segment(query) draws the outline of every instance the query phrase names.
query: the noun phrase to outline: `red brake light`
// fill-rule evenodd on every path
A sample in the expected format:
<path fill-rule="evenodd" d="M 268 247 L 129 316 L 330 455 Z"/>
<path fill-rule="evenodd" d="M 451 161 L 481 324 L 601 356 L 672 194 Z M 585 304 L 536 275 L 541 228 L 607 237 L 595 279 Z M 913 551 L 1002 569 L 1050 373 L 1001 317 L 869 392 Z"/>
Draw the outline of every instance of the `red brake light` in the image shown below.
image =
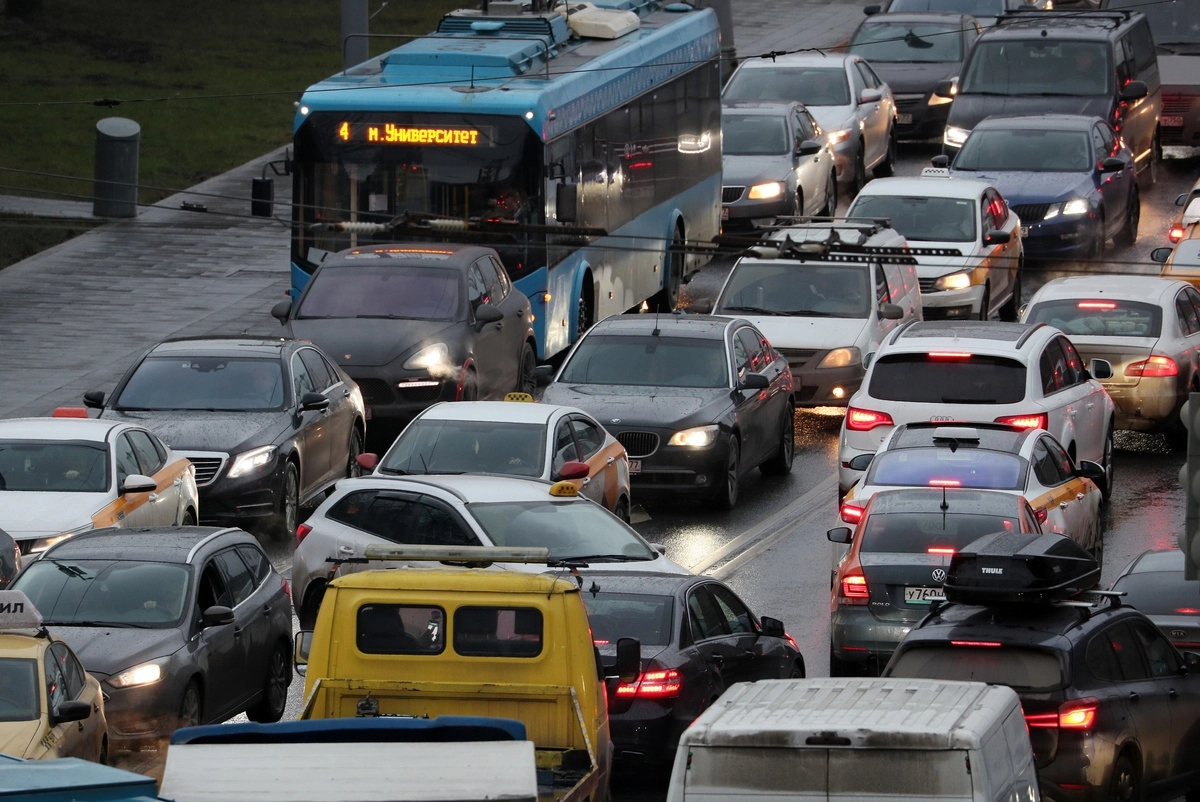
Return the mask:
<path fill-rule="evenodd" d="M 296 542 L 297 546 L 301 544 L 307 535 L 312 531 L 313 527 L 307 524 L 300 524 L 296 530 Z"/>
<path fill-rule="evenodd" d="M 973 355 L 967 352 L 928 352 L 927 356 L 932 359 L 968 359 Z"/>
<path fill-rule="evenodd" d="M 935 555 L 942 555 L 953 556 L 956 552 L 955 548 L 943 547 L 931 547 L 927 549 L 927 553 Z"/>
<path fill-rule="evenodd" d="M 1026 725 L 1030 728 L 1057 728 L 1059 718 L 1058 713 L 1043 713 L 1041 714 L 1025 714 Z"/>
<path fill-rule="evenodd" d="M 856 524 L 861 520 L 864 513 L 864 508 L 849 502 L 843 502 L 840 508 L 840 516 L 843 521 L 847 523 Z"/>
<path fill-rule="evenodd" d="M 1175 609 L 1176 613 L 1184 615 L 1200 615 L 1200 608 L 1185 607 Z"/>
<path fill-rule="evenodd" d="M 951 640 L 951 646 L 974 647 L 1000 647 L 1003 645 L 999 642 L 964 641 L 957 641 Z"/>
<path fill-rule="evenodd" d="M 1059 729 L 1082 730 L 1091 729 L 1095 721 L 1099 704 L 1099 699 L 1089 698 L 1074 700 L 1065 703 L 1060 707 L 1058 715 L 1058 725 Z"/>
<path fill-rule="evenodd" d="M 1077 303 L 1077 308 L 1082 309 L 1112 310 L 1117 308 L 1117 304 L 1114 302 L 1088 301 L 1082 301 Z"/>
<path fill-rule="evenodd" d="M 852 568 L 842 579 L 840 585 L 840 595 L 839 602 L 848 605 L 865 605 L 869 603 L 870 594 L 866 579 L 860 568 Z"/>
<path fill-rule="evenodd" d="M 798 644 L 790 634 L 785 633 L 785 639 L 794 650 L 799 651 Z"/>
<path fill-rule="evenodd" d="M 1170 227 L 1168 235 L 1169 241 L 1172 243 L 1178 243 L 1182 238 L 1184 233 L 1184 229 L 1182 225 L 1176 224 Z"/>
<path fill-rule="evenodd" d="M 1171 358 L 1163 356 L 1152 356 L 1147 359 L 1130 364 L 1124 370 L 1125 375 L 1131 377 L 1162 377 L 1177 376 L 1179 372 L 1176 363 Z"/>
<path fill-rule="evenodd" d="M 1002 416 L 995 419 L 996 423 L 1006 424 L 1026 429 L 1047 428 L 1048 422 L 1048 416 L 1044 413 L 1039 414 L 1008 416 Z"/>
<path fill-rule="evenodd" d="M 847 428 L 853 431 L 868 431 L 876 427 L 885 425 L 890 426 L 895 424 L 892 417 L 886 413 L 850 407 L 847 412 L 846 421 Z"/>
<path fill-rule="evenodd" d="M 627 684 L 623 683 L 618 686 L 615 693 L 616 697 L 631 698 L 653 698 L 657 699 L 677 697 L 680 693 L 682 688 L 682 673 L 675 669 L 643 672 L 634 683 Z"/>
<path fill-rule="evenodd" d="M 931 479 L 927 482 L 929 486 L 938 487 L 961 487 L 961 481 L 953 479 Z"/>

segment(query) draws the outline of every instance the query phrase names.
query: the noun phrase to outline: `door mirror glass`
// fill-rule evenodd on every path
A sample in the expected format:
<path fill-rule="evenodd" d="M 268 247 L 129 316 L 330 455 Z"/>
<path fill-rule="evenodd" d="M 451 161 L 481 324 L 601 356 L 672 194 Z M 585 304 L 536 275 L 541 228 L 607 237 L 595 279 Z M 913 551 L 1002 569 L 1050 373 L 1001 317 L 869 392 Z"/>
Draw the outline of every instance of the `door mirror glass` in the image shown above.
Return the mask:
<path fill-rule="evenodd" d="M 1094 379 L 1101 380 L 1106 380 L 1112 378 L 1113 374 L 1111 363 L 1106 360 L 1100 359 L 1093 359 L 1089 364 L 1089 372 Z"/>
<path fill-rule="evenodd" d="M 782 638 L 786 635 L 784 626 L 781 620 L 767 616 L 762 616 L 760 620 L 760 626 L 761 634 L 766 636 Z"/>
<path fill-rule="evenodd" d="M 864 7 L 863 13 L 868 16 L 872 16 L 881 13 L 882 9 L 881 5 L 873 4 Z"/>
<path fill-rule="evenodd" d="M 827 531 L 827 538 L 830 542 L 842 544 L 850 544 L 852 537 L 852 530 L 848 527 L 834 527 Z"/>
<path fill-rule="evenodd" d="M 1150 257 L 1153 261 L 1166 264 L 1173 250 L 1171 247 L 1162 247 L 1151 250 Z"/>
<path fill-rule="evenodd" d="M 819 153 L 823 146 L 822 143 L 814 139 L 809 139 L 801 142 L 796 149 L 796 154 L 801 156 Z"/>
<path fill-rule="evenodd" d="M 231 624 L 235 621 L 234 612 L 228 607 L 221 605 L 213 605 L 204 610 L 202 614 L 202 623 L 204 627 L 208 627 Z"/>
<path fill-rule="evenodd" d="M 313 631 L 301 631 L 296 634 L 294 649 L 294 664 L 297 669 L 307 666 L 311 649 L 313 638 Z"/>
<path fill-rule="evenodd" d="M 635 682 L 641 673 L 641 663 L 640 640 L 632 638 L 621 638 L 617 640 L 616 653 L 616 673 L 619 680 L 623 685 Z"/>
<path fill-rule="evenodd" d="M 1102 465 L 1089 460 L 1081 460 L 1077 465 L 1079 475 L 1097 482 L 1105 481 L 1106 473 Z"/>
<path fill-rule="evenodd" d="M 121 487 L 121 494 L 138 493 L 147 493 L 157 490 L 157 481 L 148 476 L 140 474 L 133 474 L 127 476 Z"/>
<path fill-rule="evenodd" d="M 710 314 L 714 307 L 713 301 L 710 299 L 698 299 L 691 304 L 690 311 L 697 314 Z"/>
<path fill-rule="evenodd" d="M 938 82 L 935 86 L 933 94 L 939 97 L 944 97 L 949 98 L 954 96 L 954 79 L 947 79 Z M 938 165 L 935 160 L 934 166 L 946 166 L 944 165 Z"/>
<path fill-rule="evenodd" d="M 553 380 L 555 373 L 555 367 L 551 365 L 538 365 L 534 371 L 535 383 L 539 386 L 545 386 L 550 384 Z"/>

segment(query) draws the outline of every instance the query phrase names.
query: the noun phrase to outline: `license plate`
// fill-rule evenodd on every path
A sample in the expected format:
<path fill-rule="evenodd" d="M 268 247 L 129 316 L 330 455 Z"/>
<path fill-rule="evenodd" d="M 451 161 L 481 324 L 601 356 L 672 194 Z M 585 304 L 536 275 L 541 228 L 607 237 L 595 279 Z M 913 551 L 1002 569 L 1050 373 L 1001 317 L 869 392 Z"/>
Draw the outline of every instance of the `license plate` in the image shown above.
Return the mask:
<path fill-rule="evenodd" d="M 632 459 L 628 461 L 630 474 L 640 474 L 642 470 L 642 461 L 639 459 Z"/>
<path fill-rule="evenodd" d="M 365 407 L 364 410 L 365 419 L 368 421 L 372 419 L 372 411 L 370 407 Z"/>
<path fill-rule="evenodd" d="M 945 597 L 943 589 L 939 587 L 905 587 L 905 602 L 915 604 L 928 604 L 934 601 L 944 601 Z"/>
<path fill-rule="evenodd" d="M 1021 237 L 1027 237 L 1029 234 L 1029 227 L 1024 225 L 1020 227 L 1020 233 Z"/>
<path fill-rule="evenodd" d="M 908 125 L 912 124 L 912 113 L 899 113 L 897 116 L 897 123 L 903 125 Z"/>
<path fill-rule="evenodd" d="M 1183 116 L 1163 116 L 1161 119 L 1161 125 L 1168 127 L 1183 127 Z"/>
<path fill-rule="evenodd" d="M 721 220 L 725 221 L 729 219 L 729 208 L 724 206 L 721 209 Z"/>

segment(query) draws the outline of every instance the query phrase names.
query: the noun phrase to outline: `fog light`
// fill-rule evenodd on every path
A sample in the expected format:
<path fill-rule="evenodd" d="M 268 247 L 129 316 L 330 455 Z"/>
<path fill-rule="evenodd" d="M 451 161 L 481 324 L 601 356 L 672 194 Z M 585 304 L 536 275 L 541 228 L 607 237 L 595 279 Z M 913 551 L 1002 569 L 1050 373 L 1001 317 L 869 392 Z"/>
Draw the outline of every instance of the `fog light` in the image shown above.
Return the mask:
<path fill-rule="evenodd" d="M 843 387 L 837 386 L 832 389 L 831 393 L 834 398 L 840 399 L 845 396 L 845 391 Z"/>
<path fill-rule="evenodd" d="M 702 474 L 697 474 L 695 478 L 695 484 L 699 486 L 707 483 L 707 476 Z"/>

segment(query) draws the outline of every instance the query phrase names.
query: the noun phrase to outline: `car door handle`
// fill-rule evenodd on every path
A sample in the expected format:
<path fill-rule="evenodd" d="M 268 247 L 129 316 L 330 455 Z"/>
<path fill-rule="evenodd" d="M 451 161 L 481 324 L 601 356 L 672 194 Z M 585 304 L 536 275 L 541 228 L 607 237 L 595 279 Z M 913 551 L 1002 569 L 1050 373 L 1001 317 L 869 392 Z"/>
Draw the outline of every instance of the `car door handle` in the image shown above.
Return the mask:
<path fill-rule="evenodd" d="M 153 503 L 158 501 L 160 497 L 158 493 L 152 491 L 148 496 L 148 502 Z"/>
<path fill-rule="evenodd" d="M 348 388 L 344 388 L 342 392 L 342 397 L 344 398 L 348 398 L 351 394 L 350 390 Z"/>
<path fill-rule="evenodd" d="M 723 665 L 724 661 L 723 656 L 719 655 L 713 655 L 710 659 L 711 663 L 719 667 Z"/>
<path fill-rule="evenodd" d="M 614 457 L 610 456 L 606 459 L 606 464 L 610 465 L 614 463 L 615 459 Z"/>
<path fill-rule="evenodd" d="M 1129 699 L 1131 702 L 1135 702 L 1139 701 L 1139 695 L 1135 692 L 1131 692 L 1129 695 Z"/>
<path fill-rule="evenodd" d="M 1082 500 L 1085 498 L 1085 494 L 1081 492 L 1076 494 L 1076 500 Z"/>
<path fill-rule="evenodd" d="M 265 604 L 263 608 L 263 614 L 267 614 L 271 613 L 273 609 L 272 605 L 268 604 Z"/>
<path fill-rule="evenodd" d="M 1089 410 L 1093 409 L 1095 405 L 1094 402 L 1088 402 L 1085 407 Z"/>
<path fill-rule="evenodd" d="M 522 318 L 524 314 L 524 310 L 523 309 L 519 309 L 516 314 L 517 318 Z"/>
<path fill-rule="evenodd" d="M 354 552 L 353 548 L 343 545 L 338 547 L 339 552 L 345 554 L 353 554 Z"/>
<path fill-rule="evenodd" d="M 591 480 L 591 477 L 586 477 L 582 480 L 582 484 L 585 485 L 589 484 Z"/>
<path fill-rule="evenodd" d="M 1171 687 L 1168 691 L 1169 698 L 1174 699 L 1178 697 L 1178 694 L 1176 690 Z"/>
<path fill-rule="evenodd" d="M 1065 501 L 1059 503 L 1059 508 L 1064 510 L 1068 508 L 1069 504 L 1069 502 Z"/>
<path fill-rule="evenodd" d="M 503 323 L 501 322 L 496 322 L 495 327 L 497 330 L 501 330 L 503 327 Z"/>
<path fill-rule="evenodd" d="M 1071 418 L 1075 418 L 1077 415 L 1077 410 L 1071 410 L 1067 412 L 1067 416 Z"/>
<path fill-rule="evenodd" d="M 243 631 L 243 627 L 234 627 L 234 638 L 240 638 Z"/>

